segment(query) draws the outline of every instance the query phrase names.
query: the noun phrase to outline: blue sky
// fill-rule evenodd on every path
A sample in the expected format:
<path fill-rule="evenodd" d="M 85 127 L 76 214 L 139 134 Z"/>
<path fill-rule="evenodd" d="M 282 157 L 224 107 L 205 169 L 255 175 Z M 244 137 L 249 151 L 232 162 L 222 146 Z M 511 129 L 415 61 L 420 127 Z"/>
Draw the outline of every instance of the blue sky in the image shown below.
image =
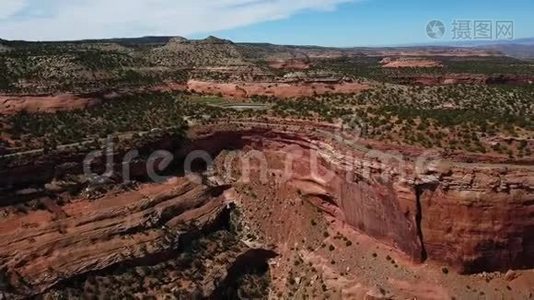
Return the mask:
<path fill-rule="evenodd" d="M 269 22 L 253 25 L 242 28 L 217 32 L 217 35 L 237 41 L 267 41 L 279 44 L 317 44 L 329 46 L 362 46 L 391 45 L 421 43 L 428 43 L 452 40 L 453 20 L 490 20 L 494 21 L 509 20 L 514 21 L 515 38 L 521 38 L 534 37 L 534 0 L 513 0 L 509 1 L 471 0 L 433 1 L 367 0 L 363 2 L 340 4 L 335 11 L 327 12 L 308 11 L 300 13 L 288 19 Z M 429 39 L 426 34 L 426 26 L 430 20 L 441 20 L 445 25 L 447 34 L 440 40 Z"/>
<path fill-rule="evenodd" d="M 180 35 L 192 38 L 202 38 L 210 34 L 237 41 L 266 42 L 282 44 L 309 44 L 329 46 L 365 46 L 392 45 L 437 42 L 427 37 L 425 30 L 429 20 L 442 20 L 448 30 L 440 41 L 451 40 L 452 21 L 457 20 L 469 20 L 514 21 L 514 38 L 534 37 L 534 0 L 491 1 L 474 0 L 427 1 L 403 0 L 247 0 L 90 0 L 0 0 L 0 38 L 39 40 L 69 40 L 89 38 L 132 37 L 148 35 Z"/>

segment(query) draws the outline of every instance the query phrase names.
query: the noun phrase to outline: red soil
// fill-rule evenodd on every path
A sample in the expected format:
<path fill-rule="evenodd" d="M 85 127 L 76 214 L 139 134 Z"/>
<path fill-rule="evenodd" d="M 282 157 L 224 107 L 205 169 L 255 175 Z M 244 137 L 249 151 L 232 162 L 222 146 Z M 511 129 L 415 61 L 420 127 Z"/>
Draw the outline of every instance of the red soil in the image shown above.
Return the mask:
<path fill-rule="evenodd" d="M 280 98 L 285 98 L 308 97 L 316 95 L 329 94 L 348 94 L 362 92 L 370 87 L 365 84 L 353 82 L 309 82 L 287 83 L 269 83 L 265 82 L 261 83 L 244 82 L 226 83 L 220 83 L 204 81 L 190 80 L 188 86 L 189 91 L 210 94 L 220 94 L 225 97 L 236 98 L 241 99 L 248 98 L 252 96 L 272 96 Z"/>
<path fill-rule="evenodd" d="M 287 98 L 308 97 L 316 95 L 331 94 L 349 94 L 361 92 L 369 88 L 368 85 L 354 82 L 328 81 L 304 82 L 293 82 L 289 83 L 281 82 L 241 82 L 223 83 L 195 80 L 191 80 L 186 83 L 170 82 L 151 88 L 152 91 L 168 92 L 177 91 L 188 91 L 214 95 L 220 94 L 224 97 L 242 99 L 248 98 L 254 96 L 272 96 L 280 98 Z M 98 105 L 102 103 L 102 99 L 79 96 L 71 94 L 61 94 L 45 96 L 38 95 L 32 96 L 14 96 L 0 95 L 0 114 L 15 114 L 23 111 L 31 113 L 49 113 L 61 111 L 69 111 L 88 108 Z"/>
<path fill-rule="evenodd" d="M 89 98 L 83 98 L 83 97 L 70 94 L 59 94 L 61 95 L 43 96 L 0 96 L 0 114 L 13 114 L 22 111 L 33 113 L 45 112 L 68 111 L 78 109 L 82 109 L 97 105 L 101 103 L 101 99 Z"/>
<path fill-rule="evenodd" d="M 444 67 L 440 62 L 434 60 L 428 59 L 412 58 L 414 59 L 399 58 L 401 59 L 384 58 L 381 62 L 383 68 L 425 68 Z"/>
<path fill-rule="evenodd" d="M 310 69 L 311 65 L 308 61 L 301 59 L 291 59 L 287 60 L 273 60 L 268 62 L 270 68 L 282 70 L 305 70 Z"/>

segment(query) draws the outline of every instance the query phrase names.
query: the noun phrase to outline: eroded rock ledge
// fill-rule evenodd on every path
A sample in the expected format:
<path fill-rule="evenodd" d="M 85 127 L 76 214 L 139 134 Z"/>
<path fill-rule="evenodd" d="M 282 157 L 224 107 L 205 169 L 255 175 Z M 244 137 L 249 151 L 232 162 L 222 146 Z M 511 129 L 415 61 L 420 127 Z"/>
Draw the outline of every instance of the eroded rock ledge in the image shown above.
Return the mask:
<path fill-rule="evenodd" d="M 323 211 L 348 224 L 354 229 L 396 248 L 418 262 L 429 260 L 447 264 L 464 273 L 534 267 L 534 179 L 532 166 L 496 164 L 472 164 L 428 158 L 419 164 L 416 157 L 405 155 L 401 161 L 397 156 L 369 149 L 345 137 L 333 134 L 330 126 L 292 123 L 268 124 L 240 122 L 194 127 L 188 143 L 174 150 L 176 159 L 181 160 L 192 150 L 205 150 L 216 160 L 210 171 L 217 184 L 229 186 L 241 180 L 243 159 L 250 157 L 251 175 L 259 178 L 266 162 L 269 173 L 267 185 L 273 189 L 290 188 L 298 190 L 302 197 Z M 209 230 L 223 217 L 227 203 L 220 191 L 181 179 L 161 185 L 144 185 L 137 191 L 126 192 L 92 201 L 85 199 L 75 200 L 54 212 L 54 206 L 27 214 L 8 217 L 0 222 L 2 247 L 0 251 L 0 267 L 7 274 L 12 287 L 27 294 L 40 293 L 70 278 L 111 267 L 122 262 L 163 256 L 196 232 Z M 27 172 L 40 167 L 34 164 L 3 171 L 5 175 L 20 174 L 21 167 Z M 292 156 L 290 176 L 282 178 L 288 155 Z M 263 154 L 265 163 L 250 153 Z M 57 172 L 50 180 L 62 180 Z M 331 177 L 316 176 L 332 172 Z M 316 167 L 311 163 L 318 156 Z"/>
<path fill-rule="evenodd" d="M 47 211 L 35 211 L 22 216 L 14 216 L 3 220 L 0 224 L 0 267 L 8 276 L 8 283 L 12 291 L 29 295 L 42 292 L 63 281 L 77 276 L 111 267 L 115 264 L 140 260 L 161 260 L 190 240 L 204 232 L 210 232 L 227 226 L 227 206 L 220 190 L 193 183 L 186 178 L 172 180 L 164 184 L 142 185 L 138 190 L 105 197 L 97 201 L 77 200 L 58 209 L 64 214 L 54 214 Z"/>
<path fill-rule="evenodd" d="M 362 232 L 399 249 L 420 263 L 427 259 L 451 265 L 462 273 L 529 268 L 534 266 L 534 173 L 532 166 L 476 163 L 472 164 L 429 158 L 404 157 L 401 161 L 396 155 L 366 149 L 350 142 L 323 134 L 322 129 L 307 131 L 305 127 L 246 125 L 242 122 L 239 129 L 223 129 L 219 126 L 203 130 L 205 135 L 196 141 L 198 149 L 219 150 L 223 147 L 212 144 L 208 147 L 209 141 L 216 141 L 216 137 L 224 136 L 225 143 L 235 146 L 243 152 L 236 157 L 246 157 L 251 150 L 257 150 L 265 154 L 270 172 L 283 169 L 289 154 L 294 157 L 291 163 L 291 174 L 286 183 L 297 188 L 316 205 Z M 239 170 L 242 159 L 218 157 L 218 174 L 229 174 L 228 167 Z M 258 171 L 266 165 L 253 155 L 250 159 Z M 316 173 L 312 172 L 314 154 L 319 157 Z M 330 170 L 334 172 L 330 178 L 314 174 L 327 174 Z M 240 174 L 234 175 L 228 183 L 240 178 Z"/>

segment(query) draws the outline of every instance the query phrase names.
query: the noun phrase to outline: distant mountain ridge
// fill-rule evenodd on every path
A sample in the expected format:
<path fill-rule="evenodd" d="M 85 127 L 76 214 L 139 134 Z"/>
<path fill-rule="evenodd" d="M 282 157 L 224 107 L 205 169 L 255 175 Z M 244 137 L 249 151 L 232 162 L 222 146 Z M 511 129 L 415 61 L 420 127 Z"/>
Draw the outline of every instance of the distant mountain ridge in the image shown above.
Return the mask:
<path fill-rule="evenodd" d="M 145 36 L 143 37 L 121 38 L 99 39 L 89 39 L 73 41 L 48 41 L 40 42 L 36 41 L 8 40 L 0 39 L 0 49 L 5 49 L 11 46 L 30 44 L 92 44 L 113 43 L 128 47 L 139 46 L 163 46 L 171 42 L 214 44 L 225 44 L 229 45 L 233 44 L 246 46 L 276 48 L 290 48 L 309 49 L 365 51 L 392 49 L 402 49 L 411 50 L 415 49 L 428 50 L 444 50 L 456 48 L 474 48 L 500 52 L 507 56 L 526 59 L 534 59 L 534 38 L 523 38 L 515 40 L 473 41 L 446 42 L 430 44 L 419 44 L 396 46 L 391 46 L 363 47 L 359 46 L 351 47 L 330 47 L 311 45 L 279 45 L 268 43 L 257 43 L 241 42 L 235 43 L 229 40 L 223 39 L 213 36 L 209 36 L 204 39 L 189 39 L 179 36 Z"/>

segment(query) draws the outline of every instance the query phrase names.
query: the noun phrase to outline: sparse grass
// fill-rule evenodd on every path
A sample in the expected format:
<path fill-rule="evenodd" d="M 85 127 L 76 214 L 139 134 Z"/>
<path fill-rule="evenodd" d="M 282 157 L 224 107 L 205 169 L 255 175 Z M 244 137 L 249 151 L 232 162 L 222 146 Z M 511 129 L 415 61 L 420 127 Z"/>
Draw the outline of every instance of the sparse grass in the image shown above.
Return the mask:
<path fill-rule="evenodd" d="M 150 132 L 155 129 L 163 130 L 171 130 L 181 134 L 187 127 L 183 116 L 187 116 L 198 119 L 221 117 L 222 109 L 216 109 L 209 106 L 190 102 L 186 96 L 177 96 L 170 94 L 146 94 L 142 95 L 128 96 L 105 103 L 98 107 L 82 111 L 62 112 L 51 114 L 47 113 L 35 114 L 21 113 L 11 116 L 3 116 L 6 132 L 14 143 L 10 146 L 23 150 L 47 148 L 54 148 L 58 145 L 97 140 L 112 135 L 120 136 L 127 135 L 138 136 L 140 132 Z"/>
<path fill-rule="evenodd" d="M 447 151 L 464 151 L 478 153 L 496 152 L 514 158 L 531 157 L 533 144 L 527 140 L 534 138 L 534 86 L 495 86 L 493 87 L 456 85 L 444 87 L 383 87 L 353 96 L 339 95 L 330 95 L 286 101 L 274 101 L 273 113 L 278 116 L 333 122 L 341 119 L 348 131 L 357 129 L 362 137 L 386 142 L 391 144 L 410 145 Z"/>
<path fill-rule="evenodd" d="M 210 272 L 207 262 L 214 260 L 220 264 L 229 264 L 243 249 L 237 237 L 226 231 L 218 231 L 194 241 L 173 258 L 152 265 L 142 266 L 132 266 L 128 264 L 118 264 L 104 274 L 90 274 L 81 277 L 75 281 L 67 281 L 45 293 L 59 298 L 125 298 L 135 294 L 145 298 L 151 298 L 155 295 L 167 294 L 189 298 L 193 298 L 203 290 L 202 282 L 205 278 L 222 282 L 224 278 Z M 248 298 L 253 299 L 263 298 L 267 293 L 269 284 L 269 279 L 267 275 L 252 269 L 240 274 L 225 293 L 230 293 L 227 297 L 232 298 L 234 294 L 244 295 Z"/>

